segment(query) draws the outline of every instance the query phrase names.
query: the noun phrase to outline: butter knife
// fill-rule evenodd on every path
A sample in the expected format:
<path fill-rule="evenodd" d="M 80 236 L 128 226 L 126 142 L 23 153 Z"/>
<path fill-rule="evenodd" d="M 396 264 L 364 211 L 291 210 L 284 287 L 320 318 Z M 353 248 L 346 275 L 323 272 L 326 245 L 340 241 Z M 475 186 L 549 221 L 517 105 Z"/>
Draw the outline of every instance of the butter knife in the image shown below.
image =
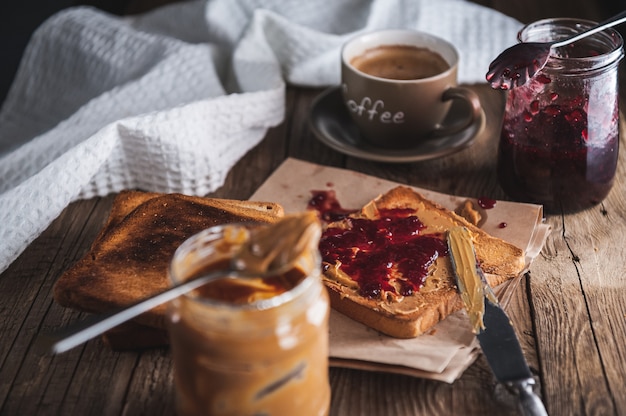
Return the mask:
<path fill-rule="evenodd" d="M 548 415 L 541 400 L 533 391 L 534 379 L 523 354 L 520 344 L 510 320 L 499 304 L 495 295 L 486 280 L 484 274 L 477 261 L 473 244 L 469 231 L 464 227 L 455 227 L 448 232 L 448 245 L 457 285 L 483 353 L 497 380 L 519 398 L 519 407 L 523 415 L 532 416 L 541 416 Z"/>

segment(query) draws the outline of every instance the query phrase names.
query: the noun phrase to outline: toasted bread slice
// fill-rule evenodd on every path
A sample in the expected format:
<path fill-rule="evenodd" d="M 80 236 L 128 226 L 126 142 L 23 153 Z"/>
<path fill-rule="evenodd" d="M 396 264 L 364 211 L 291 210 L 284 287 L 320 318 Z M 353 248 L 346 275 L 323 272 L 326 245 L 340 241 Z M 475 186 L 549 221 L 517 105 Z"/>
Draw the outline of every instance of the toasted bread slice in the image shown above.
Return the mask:
<path fill-rule="evenodd" d="M 166 194 L 131 190 L 124 190 L 117 195 L 112 206 L 107 221 L 94 242 L 95 245 L 102 236 L 106 234 L 108 230 L 120 222 L 137 207 L 149 200 L 158 197 L 162 197 Z M 284 214 L 284 208 L 279 204 L 271 202 L 225 199 L 216 199 L 196 197 L 186 197 L 189 198 L 201 198 L 198 200 L 204 202 L 208 199 L 217 206 L 221 206 L 225 209 L 247 209 L 256 210 L 262 213 L 261 215 L 267 214 L 282 217 Z M 175 197 L 180 194 L 171 194 Z"/>
<path fill-rule="evenodd" d="M 324 281 L 328 289 L 333 308 L 362 323 L 390 336 L 401 338 L 411 338 L 426 332 L 438 322 L 463 306 L 456 289 L 452 264 L 447 252 L 446 233 L 451 227 L 464 226 L 469 229 L 476 248 L 477 258 L 491 286 L 495 286 L 521 273 L 525 266 L 524 252 L 518 247 L 489 235 L 460 216 L 428 200 L 410 188 L 399 186 L 375 199 L 358 212 L 345 219 L 328 225 L 320 246 L 324 263 Z M 373 235 L 370 226 L 387 235 Z M 403 224 L 394 225 L 396 220 Z M 361 234 L 367 237 L 361 240 Z"/>
<path fill-rule="evenodd" d="M 273 223 L 284 214 L 281 205 L 272 203 L 229 200 L 188 196 L 180 194 L 154 194 L 131 191 L 120 193 L 114 202 L 109 219 L 87 254 L 59 278 L 54 287 L 54 298 L 61 305 L 88 312 L 103 313 L 123 307 L 168 288 L 167 270 L 173 253 L 182 242 L 194 234 L 212 226 L 235 222 L 244 223 L 252 222 Z M 165 328 L 165 306 L 163 305 L 137 317 L 136 322 L 155 328 Z"/>

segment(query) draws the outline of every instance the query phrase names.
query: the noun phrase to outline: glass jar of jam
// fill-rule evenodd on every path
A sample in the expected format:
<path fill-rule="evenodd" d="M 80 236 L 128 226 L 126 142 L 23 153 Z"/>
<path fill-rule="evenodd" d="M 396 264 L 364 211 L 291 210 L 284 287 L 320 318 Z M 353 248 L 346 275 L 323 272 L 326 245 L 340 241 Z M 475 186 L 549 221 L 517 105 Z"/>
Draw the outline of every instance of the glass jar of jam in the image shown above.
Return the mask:
<path fill-rule="evenodd" d="M 174 379 L 177 398 L 177 411 L 179 415 L 328 415 L 330 401 L 330 389 L 328 375 L 328 327 L 329 303 L 327 294 L 320 277 L 320 259 L 316 243 L 314 249 L 302 254 L 305 258 L 286 273 L 260 278 L 228 278 L 217 280 L 171 302 L 169 308 L 169 331 L 174 363 Z M 170 279 L 174 284 L 211 271 L 225 269 L 237 246 L 226 241 L 225 235 L 234 231 L 227 227 L 250 227 L 229 225 L 211 228 L 192 237 L 180 246 L 173 258 L 170 269 Z"/>
<path fill-rule="evenodd" d="M 609 29 L 569 45 L 553 50 L 544 68 L 524 85 L 511 89 L 508 93 L 499 145 L 497 167 L 500 183 L 504 191 L 515 200 L 543 204 L 547 213 L 575 212 L 596 205 L 606 197 L 613 184 L 618 158 L 619 127 L 618 92 L 618 65 L 623 56 L 623 39 L 617 31 Z M 592 26 L 594 22 L 565 18 L 539 20 L 526 26 L 518 34 L 519 42 L 549 42 L 571 36 Z"/>

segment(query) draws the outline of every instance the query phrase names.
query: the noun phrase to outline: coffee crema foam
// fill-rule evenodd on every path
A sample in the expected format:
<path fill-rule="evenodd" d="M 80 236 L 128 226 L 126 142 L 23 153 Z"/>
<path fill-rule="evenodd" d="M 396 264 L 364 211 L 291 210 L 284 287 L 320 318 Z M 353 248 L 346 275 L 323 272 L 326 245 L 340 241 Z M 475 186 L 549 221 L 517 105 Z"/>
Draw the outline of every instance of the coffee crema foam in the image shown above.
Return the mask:
<path fill-rule="evenodd" d="M 431 77 L 439 74 L 449 69 L 450 65 L 437 53 L 428 49 L 407 45 L 385 45 L 366 50 L 363 54 L 353 58 L 349 63 L 358 70 L 369 75 L 386 79 L 407 80 L 419 79 Z"/>

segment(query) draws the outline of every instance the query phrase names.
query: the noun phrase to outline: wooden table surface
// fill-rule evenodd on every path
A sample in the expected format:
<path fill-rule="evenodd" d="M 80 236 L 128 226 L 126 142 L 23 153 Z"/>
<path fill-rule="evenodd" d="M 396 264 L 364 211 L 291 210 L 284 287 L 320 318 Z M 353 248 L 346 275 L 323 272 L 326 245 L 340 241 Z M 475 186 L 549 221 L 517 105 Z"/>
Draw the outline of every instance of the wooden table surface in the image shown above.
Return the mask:
<path fill-rule="evenodd" d="M 626 257 L 623 246 L 626 233 L 626 152 L 621 151 L 615 186 L 606 200 L 595 208 L 571 215 L 548 215 L 546 221 L 554 227 L 547 244 L 514 294 L 508 310 L 538 385 L 537 389 L 551 415 L 626 415 Z M 40 332 L 56 330 L 85 317 L 81 314 L 61 307 L 52 300 L 51 289 L 58 276 L 85 253 L 107 217 L 114 195 L 73 203 L 0 277 L 0 414 L 5 415 L 138 415 L 166 415 L 175 413 L 170 351 L 161 349 L 138 352 L 112 352 L 97 339 L 58 357 L 37 350 L 33 343 Z M 342 155 L 317 141 L 306 123 L 311 101 L 321 90 L 290 88 L 287 93 L 287 118 L 233 168 L 224 185 L 211 196 L 247 199 L 287 156 L 331 166 L 342 167 L 391 180 L 447 193 L 508 199 L 496 182 L 495 157 L 505 95 L 484 85 L 470 86 L 479 95 L 487 117 L 487 126 L 470 148 L 437 160 L 406 164 L 389 164 L 370 162 Z M 331 415 L 453 415 L 518 414 L 511 395 L 495 380 L 482 355 L 455 383 L 450 384 L 397 375 L 336 368 L 329 369 L 332 392 Z M 536 1 L 480 1 L 526 22 L 559 14 L 601 20 L 614 12 L 600 3 L 571 0 L 546 4 Z M 621 122 L 622 141 L 626 126 Z M 626 95 L 622 81 L 622 98 Z"/>

